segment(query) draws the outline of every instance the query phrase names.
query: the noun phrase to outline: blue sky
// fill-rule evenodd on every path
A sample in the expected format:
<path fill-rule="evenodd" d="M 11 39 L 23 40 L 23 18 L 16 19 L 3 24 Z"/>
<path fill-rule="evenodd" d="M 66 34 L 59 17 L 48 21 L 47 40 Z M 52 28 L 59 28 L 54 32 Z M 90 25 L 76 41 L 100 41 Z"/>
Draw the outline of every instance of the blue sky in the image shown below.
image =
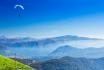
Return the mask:
<path fill-rule="evenodd" d="M 104 38 L 104 2 L 103 0 L 0 0 L 0 35 L 4 35 L 10 37 L 23 37 L 25 36 L 39 38 L 59 36 L 66 35 L 75 35 L 91 37 Z M 20 12 L 21 16 L 19 18 L 18 14 L 18 10 L 16 9 L 14 9 L 14 5 L 16 5 L 17 4 L 21 4 L 24 6 L 25 10 L 20 10 L 21 14 Z"/>

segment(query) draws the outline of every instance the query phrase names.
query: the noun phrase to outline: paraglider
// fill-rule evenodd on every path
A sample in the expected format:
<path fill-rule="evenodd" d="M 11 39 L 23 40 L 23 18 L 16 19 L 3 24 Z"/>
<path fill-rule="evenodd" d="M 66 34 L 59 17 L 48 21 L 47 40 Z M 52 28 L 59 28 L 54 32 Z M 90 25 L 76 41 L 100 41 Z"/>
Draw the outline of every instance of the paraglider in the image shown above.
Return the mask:
<path fill-rule="evenodd" d="M 13 7 L 17 10 L 18 16 L 21 16 L 21 11 L 25 10 L 24 9 L 24 6 L 19 4 L 17 4 Z"/>

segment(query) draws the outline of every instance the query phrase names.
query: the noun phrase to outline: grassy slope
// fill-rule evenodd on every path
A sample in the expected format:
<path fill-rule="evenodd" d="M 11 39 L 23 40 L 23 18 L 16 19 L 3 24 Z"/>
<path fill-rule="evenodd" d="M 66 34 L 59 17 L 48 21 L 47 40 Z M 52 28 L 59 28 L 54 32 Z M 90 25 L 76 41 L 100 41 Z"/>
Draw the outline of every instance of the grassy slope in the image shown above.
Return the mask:
<path fill-rule="evenodd" d="M 21 63 L 15 61 L 11 59 L 7 58 L 3 56 L 0 56 L 0 70 L 36 70 L 28 66 Z M 20 68 L 22 69 L 19 69 Z"/>

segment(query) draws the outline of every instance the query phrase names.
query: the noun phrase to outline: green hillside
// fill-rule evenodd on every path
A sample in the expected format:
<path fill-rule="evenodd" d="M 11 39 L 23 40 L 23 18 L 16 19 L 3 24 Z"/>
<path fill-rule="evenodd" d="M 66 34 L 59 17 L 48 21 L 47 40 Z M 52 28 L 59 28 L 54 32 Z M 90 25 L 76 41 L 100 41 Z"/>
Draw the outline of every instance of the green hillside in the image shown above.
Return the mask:
<path fill-rule="evenodd" d="M 4 56 L 0 56 L 0 70 L 36 70 L 32 68 L 19 62 L 13 60 L 5 57 Z"/>

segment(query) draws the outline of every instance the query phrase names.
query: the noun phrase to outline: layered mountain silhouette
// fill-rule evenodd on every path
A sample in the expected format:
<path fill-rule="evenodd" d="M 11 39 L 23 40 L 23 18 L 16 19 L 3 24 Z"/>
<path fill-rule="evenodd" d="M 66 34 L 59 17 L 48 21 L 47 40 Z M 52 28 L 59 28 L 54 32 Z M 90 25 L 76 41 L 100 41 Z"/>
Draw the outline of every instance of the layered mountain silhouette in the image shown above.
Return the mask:
<path fill-rule="evenodd" d="M 54 53 L 56 48 L 59 47 L 57 48 L 61 48 L 62 45 L 66 45 L 66 43 L 71 44 L 68 42 L 75 41 L 81 41 L 79 40 L 84 41 L 90 41 L 94 40 L 95 41 L 101 40 L 103 39 L 90 38 L 86 37 L 82 37 L 69 35 L 65 35 L 65 36 L 56 37 L 50 38 L 40 39 L 28 38 L 30 37 L 22 38 L 9 38 L 2 36 L 0 38 L 0 50 L 1 48 L 0 53 L 2 55 L 13 57 L 14 57 L 15 54 L 17 54 L 16 56 L 19 58 L 25 57 L 34 58 L 32 57 L 37 57 L 41 58 L 41 56 L 46 56 L 52 52 L 54 52 L 50 55 L 52 55 L 52 57 L 56 55 L 56 56 L 60 56 L 61 57 L 60 55 L 62 54 L 59 54 L 64 52 L 64 50 L 65 50 L 64 56 L 66 55 L 70 56 L 74 54 L 75 56 L 82 56 L 80 54 L 78 55 L 79 54 L 76 55 L 73 53 L 73 52 L 75 48 L 72 50 L 72 48 L 67 47 L 66 50 L 64 48 L 63 51 L 62 51 L 59 53 L 55 52 L 57 53 Z M 68 51 L 70 50 L 70 55 Z M 78 50 L 77 47 L 76 49 Z M 92 52 L 91 54 L 93 55 Z"/>
<path fill-rule="evenodd" d="M 61 43 L 63 43 L 75 40 L 99 40 L 101 39 L 94 38 L 82 37 L 69 35 L 65 35 L 65 36 L 56 37 L 50 38 L 41 39 L 27 38 L 29 37 L 23 38 L 8 38 L 4 36 L 1 36 L 0 39 L 0 45 L 14 47 L 29 47 L 32 46 L 30 47 L 34 46 L 36 47 L 37 46 L 43 46 L 52 45 L 56 44 L 54 45 Z"/>
<path fill-rule="evenodd" d="M 94 59 L 79 58 L 67 57 L 61 57 L 63 58 L 49 60 L 47 61 L 37 63 L 33 64 L 31 64 L 32 67 L 36 67 L 38 70 L 103 70 L 104 68 L 104 58 Z"/>
<path fill-rule="evenodd" d="M 61 46 L 49 54 L 49 57 L 57 58 L 67 56 L 76 57 L 80 57 L 93 58 L 99 58 L 104 57 L 104 48 L 87 48 L 83 49 L 77 48 L 71 46 L 65 45 L 66 46 Z"/>

